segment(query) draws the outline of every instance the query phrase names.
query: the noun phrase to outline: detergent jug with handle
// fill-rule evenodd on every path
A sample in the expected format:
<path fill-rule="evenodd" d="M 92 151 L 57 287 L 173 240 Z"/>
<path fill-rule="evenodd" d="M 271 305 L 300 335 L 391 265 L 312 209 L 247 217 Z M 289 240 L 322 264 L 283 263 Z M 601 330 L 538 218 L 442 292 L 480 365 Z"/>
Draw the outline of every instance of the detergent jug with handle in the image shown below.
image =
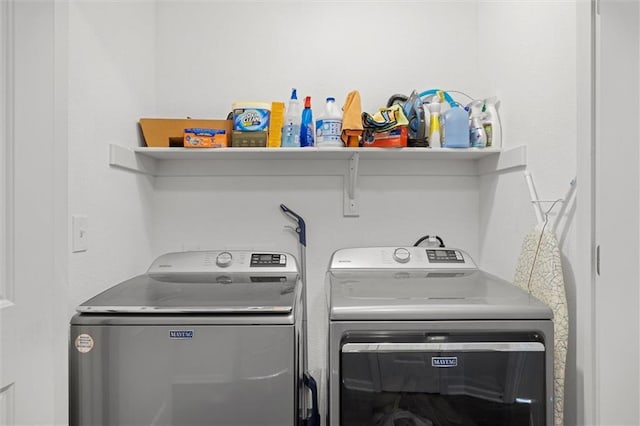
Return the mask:
<path fill-rule="evenodd" d="M 326 100 L 325 108 L 316 121 L 316 147 L 344 147 L 341 137 L 342 123 L 342 113 L 335 102 L 335 98 L 329 96 Z"/>
<path fill-rule="evenodd" d="M 446 148 L 469 148 L 470 144 L 469 133 L 469 116 L 466 110 L 456 103 L 456 104 L 442 114 L 442 124 L 444 136 L 442 146 Z"/>

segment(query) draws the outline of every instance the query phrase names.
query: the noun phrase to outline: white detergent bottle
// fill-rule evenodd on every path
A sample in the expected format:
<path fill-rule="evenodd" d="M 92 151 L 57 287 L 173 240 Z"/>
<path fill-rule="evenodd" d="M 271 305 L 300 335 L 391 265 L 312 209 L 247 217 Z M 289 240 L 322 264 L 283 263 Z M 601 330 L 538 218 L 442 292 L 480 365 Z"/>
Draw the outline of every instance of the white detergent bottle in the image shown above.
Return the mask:
<path fill-rule="evenodd" d="M 324 111 L 321 113 L 316 121 L 316 145 L 318 148 L 329 147 L 344 147 L 344 143 L 341 139 L 342 117 L 342 113 L 335 102 L 335 98 L 329 96 L 326 100 Z"/>
<path fill-rule="evenodd" d="M 291 98 L 286 113 L 283 127 L 282 128 L 282 138 L 281 147 L 300 147 L 300 137 L 301 115 L 300 103 L 297 97 L 297 90 L 292 88 Z"/>
<path fill-rule="evenodd" d="M 440 112 L 441 108 L 438 95 L 433 96 L 432 102 L 429 105 L 430 116 L 429 125 L 429 146 L 432 148 L 441 148 L 440 116 Z"/>
<path fill-rule="evenodd" d="M 484 116 L 483 112 L 482 114 L 483 101 L 476 100 L 471 103 L 470 110 L 470 125 L 469 129 L 470 139 L 470 143 L 471 147 L 480 148 L 485 148 L 487 140 L 485 130 L 482 124 L 482 120 Z"/>
<path fill-rule="evenodd" d="M 492 97 L 484 100 L 484 108 L 485 116 L 483 120 L 483 126 L 485 130 L 487 141 L 486 146 L 491 147 L 500 148 L 502 145 L 502 130 L 500 118 L 497 109 L 499 103 L 496 99 L 496 97 Z"/>

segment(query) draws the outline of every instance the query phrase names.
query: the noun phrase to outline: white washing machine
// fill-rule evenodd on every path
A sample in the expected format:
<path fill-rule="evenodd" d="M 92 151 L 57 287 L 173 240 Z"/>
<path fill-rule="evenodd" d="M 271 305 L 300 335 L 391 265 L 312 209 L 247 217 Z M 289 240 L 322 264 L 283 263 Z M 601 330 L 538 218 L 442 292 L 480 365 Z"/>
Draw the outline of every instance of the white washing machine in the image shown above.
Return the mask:
<path fill-rule="evenodd" d="M 333 254 L 326 277 L 329 294 L 328 390 L 328 421 L 331 426 L 443 426 L 540 426 L 553 424 L 553 334 L 552 311 L 537 299 L 507 282 L 480 270 L 467 253 L 459 249 L 414 247 L 371 247 L 339 250 Z"/>
<path fill-rule="evenodd" d="M 205 251 L 166 254 L 155 260 L 147 272 L 113 287 L 80 305 L 70 324 L 69 416 L 71 425 L 138 425 L 291 426 L 303 424 L 305 415 L 303 381 L 305 358 L 302 292 L 299 269 L 295 257 L 286 253 L 238 251 L 227 252 Z"/>

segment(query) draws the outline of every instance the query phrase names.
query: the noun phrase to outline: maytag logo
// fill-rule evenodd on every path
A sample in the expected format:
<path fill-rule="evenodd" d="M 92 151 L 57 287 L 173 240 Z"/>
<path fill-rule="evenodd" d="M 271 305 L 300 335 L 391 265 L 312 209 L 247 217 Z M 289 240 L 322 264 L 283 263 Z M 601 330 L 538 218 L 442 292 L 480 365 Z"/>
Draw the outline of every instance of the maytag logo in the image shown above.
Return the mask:
<path fill-rule="evenodd" d="M 194 335 L 194 331 L 192 330 L 170 330 L 169 333 L 169 337 L 172 339 L 192 339 Z"/>
<path fill-rule="evenodd" d="M 457 357 L 432 357 L 431 360 L 432 367 L 437 367 L 439 368 L 444 367 L 456 367 L 457 365 Z"/>

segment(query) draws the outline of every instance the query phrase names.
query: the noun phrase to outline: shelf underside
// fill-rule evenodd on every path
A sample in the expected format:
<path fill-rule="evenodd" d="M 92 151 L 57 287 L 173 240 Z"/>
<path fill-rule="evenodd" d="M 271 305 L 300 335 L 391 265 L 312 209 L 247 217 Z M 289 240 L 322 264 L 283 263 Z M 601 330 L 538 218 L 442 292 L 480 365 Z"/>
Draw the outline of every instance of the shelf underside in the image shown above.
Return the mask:
<path fill-rule="evenodd" d="M 489 148 L 449 149 L 409 148 L 395 149 L 373 148 L 235 148 L 207 149 L 126 147 L 113 144 L 110 148 L 110 165 L 116 167 L 153 176 L 254 175 L 286 174 L 291 175 L 301 174 L 326 175 L 344 174 L 344 162 L 352 164 L 355 158 L 360 167 L 359 174 L 405 175 L 419 174 L 481 175 L 526 165 L 526 148 L 522 146 L 507 149 Z"/>

